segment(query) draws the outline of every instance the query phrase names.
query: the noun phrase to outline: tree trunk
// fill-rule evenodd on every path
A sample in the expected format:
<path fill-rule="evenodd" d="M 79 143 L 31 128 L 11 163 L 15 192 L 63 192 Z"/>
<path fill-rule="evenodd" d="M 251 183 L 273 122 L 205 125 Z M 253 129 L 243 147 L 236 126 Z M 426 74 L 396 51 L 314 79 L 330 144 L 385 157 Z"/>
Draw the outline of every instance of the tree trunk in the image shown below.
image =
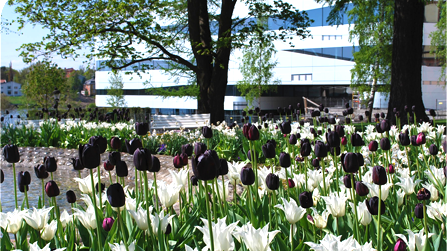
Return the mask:
<path fill-rule="evenodd" d="M 404 111 L 404 106 L 408 104 L 408 107 L 416 106 L 416 116 L 418 121 L 421 119 L 426 120 L 425 108 L 422 99 L 421 76 L 422 54 L 422 40 L 425 2 L 417 0 L 396 0 L 395 2 L 393 43 L 390 98 L 387 117 L 395 124 L 395 117 L 393 111 L 393 107 L 400 111 L 402 124 L 406 123 L 407 119 L 407 115 Z"/>

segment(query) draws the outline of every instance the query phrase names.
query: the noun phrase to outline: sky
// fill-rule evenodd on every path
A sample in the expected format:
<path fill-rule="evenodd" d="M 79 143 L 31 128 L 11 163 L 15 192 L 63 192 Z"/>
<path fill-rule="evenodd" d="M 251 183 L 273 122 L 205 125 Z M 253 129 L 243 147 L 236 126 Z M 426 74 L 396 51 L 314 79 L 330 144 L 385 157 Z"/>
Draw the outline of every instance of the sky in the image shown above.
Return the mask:
<path fill-rule="evenodd" d="M 31 24 L 27 24 L 24 29 L 19 32 L 17 32 L 18 25 L 15 25 L 10 28 L 13 32 L 6 33 L 2 30 L 0 33 L 1 48 L 0 53 L 1 57 L 0 64 L 2 66 L 8 66 L 12 63 L 12 69 L 20 70 L 27 67 L 29 65 L 25 63 L 19 55 L 21 51 L 16 51 L 22 44 L 36 42 L 40 41 L 49 31 L 44 29 L 40 26 L 34 26 Z M 79 58 L 75 60 L 71 59 L 63 59 L 59 56 L 55 55 L 52 61 L 62 68 L 71 68 L 78 69 L 82 65 L 85 58 Z M 0 8 L 2 20 L 6 19 L 9 21 L 16 19 L 19 15 L 15 13 L 14 8 L 6 4 L 7 0 L 0 0 Z"/>

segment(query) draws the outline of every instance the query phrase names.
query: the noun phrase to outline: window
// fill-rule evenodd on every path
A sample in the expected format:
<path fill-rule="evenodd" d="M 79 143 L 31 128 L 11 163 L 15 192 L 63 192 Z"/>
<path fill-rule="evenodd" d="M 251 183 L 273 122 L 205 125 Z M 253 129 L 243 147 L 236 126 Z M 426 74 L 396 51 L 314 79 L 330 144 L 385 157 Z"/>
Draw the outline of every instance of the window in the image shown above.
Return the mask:
<path fill-rule="evenodd" d="M 312 81 L 312 74 L 292 74 L 291 76 L 291 80 L 294 81 Z"/>
<path fill-rule="evenodd" d="M 344 36 L 340 35 L 322 35 L 322 39 L 323 41 L 328 40 L 342 40 L 342 37 Z"/>
<path fill-rule="evenodd" d="M 14 89 L 18 89 L 17 85 L 16 87 L 15 85 Z"/>
<path fill-rule="evenodd" d="M 11 91 L 7 91 L 9 92 L 6 94 L 11 95 Z"/>
<path fill-rule="evenodd" d="M 8 90 L 11 89 L 11 86 L 8 86 L 7 88 Z"/>
<path fill-rule="evenodd" d="M 16 91 L 13 93 L 16 95 L 18 95 L 18 92 Z"/>

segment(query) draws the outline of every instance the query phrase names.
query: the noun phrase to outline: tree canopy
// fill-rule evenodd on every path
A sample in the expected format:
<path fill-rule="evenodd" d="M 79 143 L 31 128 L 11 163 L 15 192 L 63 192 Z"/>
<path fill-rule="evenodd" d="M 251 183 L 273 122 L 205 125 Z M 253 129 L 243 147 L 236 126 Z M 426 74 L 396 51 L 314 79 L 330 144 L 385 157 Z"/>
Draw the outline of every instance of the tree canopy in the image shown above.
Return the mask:
<path fill-rule="evenodd" d="M 191 82 L 199 87 L 198 110 L 202 113 L 211 113 L 211 122 L 221 121 L 224 117 L 223 103 L 228 76 L 228 65 L 231 51 L 242 46 L 255 32 L 263 27 L 258 25 L 255 17 L 260 13 L 279 25 L 278 32 L 273 34 L 274 39 L 281 39 L 285 41 L 296 36 L 303 38 L 309 35 L 307 28 L 311 22 L 306 13 L 298 11 L 291 5 L 280 0 L 271 5 L 259 0 L 199 0 L 161 1 L 134 0 L 130 1 L 82 0 L 78 1 L 60 0 L 9 0 L 8 4 L 16 6 L 16 12 L 22 15 L 18 21 L 22 27 L 28 22 L 39 24 L 50 30 L 49 34 L 40 42 L 23 45 L 21 54 L 27 63 L 39 56 L 47 56 L 55 52 L 63 58 L 79 57 L 79 49 L 88 47 L 87 58 L 101 58 L 106 60 L 103 65 L 117 70 L 131 67 L 135 71 L 149 70 L 151 66 L 145 61 L 152 60 L 165 60 L 171 63 L 171 67 L 177 66 L 190 74 L 194 78 Z M 248 15 L 241 17 L 234 17 L 233 12 L 238 1 L 248 6 Z"/>

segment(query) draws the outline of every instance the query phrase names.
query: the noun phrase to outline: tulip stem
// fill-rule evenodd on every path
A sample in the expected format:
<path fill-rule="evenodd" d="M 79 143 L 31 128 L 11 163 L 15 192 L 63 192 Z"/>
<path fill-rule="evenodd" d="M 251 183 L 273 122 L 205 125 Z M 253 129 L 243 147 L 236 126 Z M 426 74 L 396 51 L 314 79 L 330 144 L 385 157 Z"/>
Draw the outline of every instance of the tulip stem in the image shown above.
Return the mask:
<path fill-rule="evenodd" d="M 42 207 L 46 206 L 45 205 L 45 186 L 44 179 L 41 179 L 42 189 Z"/>
<path fill-rule="evenodd" d="M 81 179 L 82 178 L 81 173 L 80 169 L 79 171 L 78 169 L 78 177 Z"/>
<path fill-rule="evenodd" d="M 325 176 L 326 177 L 325 173 L 326 169 L 325 171 L 325 165 L 324 158 L 322 158 L 321 163 L 322 163 L 322 167 L 323 181 L 323 195 L 326 196 L 326 180 Z M 337 181 L 338 183 L 338 178 Z"/>
<path fill-rule="evenodd" d="M 218 182 L 217 177 L 216 180 L 215 178 L 213 182 L 215 186 L 215 188 L 217 193 L 216 193 L 220 203 L 218 204 L 222 204 L 222 199 L 220 195 L 219 187 L 218 186 Z M 216 210 L 215 216 L 216 214 L 215 221 L 217 218 L 217 211 L 215 207 L 216 203 L 213 203 L 214 210 Z"/>
<path fill-rule="evenodd" d="M 214 240 L 213 236 L 212 225 L 210 209 L 209 201 L 208 188 L 207 181 L 204 181 L 205 190 L 206 206 L 208 222 L 209 233 L 210 237 L 211 247 L 211 251 L 214 251 Z"/>
<path fill-rule="evenodd" d="M 227 209 L 227 203 L 225 189 L 225 180 L 224 175 L 221 176 L 223 187 L 223 200 L 225 211 L 225 212 L 229 211 Z"/>
<path fill-rule="evenodd" d="M 98 182 L 97 187 L 98 185 L 99 202 L 99 207 L 101 211 L 102 209 L 102 188 L 101 179 L 100 166 L 97 167 Z"/>
<path fill-rule="evenodd" d="M 308 176 L 307 172 L 308 170 L 307 165 L 308 167 L 308 158 L 306 157 L 304 157 L 305 163 L 304 167 L 305 179 L 304 186 L 304 190 L 307 191 Z"/>
<path fill-rule="evenodd" d="M 145 171 L 143 171 L 144 180 L 144 184 L 145 194 L 144 192 L 145 198 L 145 202 L 147 218 L 149 229 L 150 235 L 153 243 L 151 244 L 155 245 L 154 237 L 151 220 L 150 216 L 149 205 L 149 192 L 148 185 L 147 172 Z"/>
<path fill-rule="evenodd" d="M 293 251 L 294 249 L 293 250 L 294 245 L 293 230 L 294 224 L 291 224 L 290 229 L 290 237 L 291 249 L 289 250 Z"/>
<path fill-rule="evenodd" d="M 158 199 L 159 201 L 157 185 L 156 173 L 154 172 L 153 174 L 154 178 L 155 194 L 155 203 L 156 207 L 155 208 L 157 213 L 159 213 L 159 210 Z"/>
<path fill-rule="evenodd" d="M 352 172 L 351 174 L 351 187 L 352 199 L 354 203 L 355 222 L 355 233 L 354 231 L 355 236 L 354 236 L 357 241 L 359 241 L 360 236 L 359 235 L 359 229 L 358 231 L 359 225 L 358 219 L 357 204 L 355 190 L 354 178 L 354 174 Z"/>
<path fill-rule="evenodd" d="M 99 217 L 98 216 L 96 199 L 94 182 L 93 173 L 93 169 L 90 169 L 90 176 L 92 188 L 92 199 L 95 211 L 95 218 L 97 226 L 96 228 L 98 245 L 98 250 L 102 250 L 101 243 L 101 238 L 100 229 L 99 229 L 101 225 L 99 221 Z M 101 201 L 100 202 L 101 204 Z"/>
<path fill-rule="evenodd" d="M 16 176 L 17 178 L 15 164 L 16 163 L 12 163 L 13 167 L 13 171 L 14 177 L 13 175 L 14 184 L 14 188 L 15 204 L 15 208 L 18 209 L 18 205 L 17 192 L 17 185 Z"/>
<path fill-rule="evenodd" d="M 109 175 L 110 185 L 113 184 L 112 177 L 110 170 L 108 172 Z M 137 195 L 137 190 L 136 193 Z"/>
<path fill-rule="evenodd" d="M 426 202 L 427 201 L 423 200 L 423 210 L 424 224 L 424 228 L 426 237 L 425 239 L 424 250 L 426 250 L 429 238 L 429 231 L 427 227 L 427 217 L 426 206 Z"/>
<path fill-rule="evenodd" d="M 257 194 L 258 187 L 259 189 L 258 182 L 257 167 L 256 158 L 254 142 L 250 141 L 249 142 L 251 156 L 252 168 L 254 170 L 255 176 L 255 191 Z M 256 202 L 257 203 L 258 199 L 257 201 L 258 196 L 259 195 L 255 194 Z"/>
<path fill-rule="evenodd" d="M 382 250 L 381 235 L 381 207 L 382 203 L 381 198 L 381 185 L 379 185 L 379 192 L 378 213 L 378 226 L 377 243 L 378 251 L 380 251 Z"/>
<path fill-rule="evenodd" d="M 121 229 L 122 234 L 123 238 L 123 239 L 125 246 L 126 251 L 129 251 L 128 246 L 127 239 L 125 231 L 125 229 L 121 216 L 121 211 L 119 207 L 117 208 L 118 210 L 118 220 L 119 226 Z M 149 226 L 150 229 L 153 226 Z"/>
<path fill-rule="evenodd" d="M 333 161 L 336 173 L 336 187 L 335 185 L 337 192 L 338 197 L 339 195 L 339 173 L 337 159 L 336 150 L 334 147 Z"/>
<path fill-rule="evenodd" d="M 26 206 L 29 210 L 29 205 L 27 193 L 27 186 L 24 186 L 24 190 L 25 200 Z"/>
<path fill-rule="evenodd" d="M 407 159 L 409 171 L 409 175 L 411 176 L 411 166 L 409 157 L 408 152 L 408 148 L 406 147 L 404 147 L 406 152 Z"/>

